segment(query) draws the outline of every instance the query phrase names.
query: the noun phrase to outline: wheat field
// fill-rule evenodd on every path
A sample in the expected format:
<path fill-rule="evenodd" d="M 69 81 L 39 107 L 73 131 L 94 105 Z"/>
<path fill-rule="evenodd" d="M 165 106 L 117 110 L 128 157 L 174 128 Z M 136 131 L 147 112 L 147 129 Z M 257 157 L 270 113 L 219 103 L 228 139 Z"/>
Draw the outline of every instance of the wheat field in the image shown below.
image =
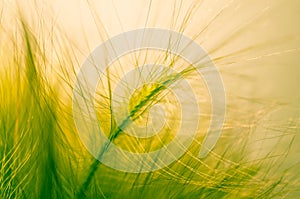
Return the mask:
<path fill-rule="evenodd" d="M 140 0 L 127 0 L 96 1 L 92 0 L 41 1 L 1 0 L 0 6 L 0 198 L 164 198 L 298 198 L 300 194 L 300 53 L 300 2 L 296 0 Z M 127 53 L 111 63 L 97 83 L 93 100 L 97 124 L 110 143 L 102 147 L 98 143 L 98 137 L 91 134 L 92 124 L 84 120 L 76 124 L 75 113 L 81 118 L 89 118 L 92 112 L 81 112 L 81 104 L 74 110 L 75 84 L 81 67 L 89 55 L 102 43 L 119 34 L 133 30 L 146 30 L 146 28 L 157 28 L 171 30 L 186 36 L 203 48 L 219 72 L 226 96 L 226 117 L 221 129 L 222 133 L 215 146 L 204 156 L 199 158 L 199 152 L 203 148 L 213 115 L 212 94 L 204 78 L 181 57 L 164 50 L 146 49 Z M 146 154 L 159 149 L 173 140 L 181 126 L 183 108 L 193 104 L 192 99 L 196 99 L 198 111 L 182 130 L 191 134 L 189 126 L 197 125 L 191 145 L 168 153 L 174 156 L 183 150 L 183 154 L 167 164 L 163 155 L 159 155 L 154 159 L 140 163 L 127 156 L 114 156 L 108 151 L 112 144 L 123 151 Z M 183 79 L 193 88 L 193 95 L 183 95 L 179 100 L 173 85 Z M 130 79 L 123 78 L 129 74 L 143 76 L 144 84 L 130 93 Z M 109 165 L 121 165 L 122 171 Z M 147 138 L 142 138 L 142 128 L 146 133 Z M 104 158 L 113 161 L 106 165 Z M 83 104 L 90 99 L 83 98 Z M 83 135 L 78 132 L 83 129 Z M 92 144 L 87 146 L 89 140 Z"/>

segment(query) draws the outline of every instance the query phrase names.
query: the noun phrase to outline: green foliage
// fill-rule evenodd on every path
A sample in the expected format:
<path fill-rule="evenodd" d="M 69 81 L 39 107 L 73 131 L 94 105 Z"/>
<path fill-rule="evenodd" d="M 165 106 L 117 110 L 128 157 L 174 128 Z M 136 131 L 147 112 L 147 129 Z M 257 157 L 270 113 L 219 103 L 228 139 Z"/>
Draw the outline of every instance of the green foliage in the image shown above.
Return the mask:
<path fill-rule="evenodd" d="M 263 198 L 284 197 L 291 189 L 290 184 L 295 183 L 289 180 L 289 173 L 287 169 L 281 172 L 274 167 L 279 168 L 288 152 L 289 148 L 282 150 L 280 155 L 271 152 L 261 158 L 251 158 L 249 154 L 251 150 L 249 143 L 253 131 L 236 125 L 227 128 L 217 148 L 206 158 L 202 160 L 196 157 L 204 136 L 198 137 L 185 155 L 176 162 L 166 168 L 149 173 L 135 174 L 120 172 L 107 167 L 91 156 L 80 142 L 73 123 L 71 101 L 69 97 L 65 95 L 65 89 L 70 95 L 72 82 L 66 74 L 62 66 L 53 66 L 47 58 L 40 42 L 25 21 L 21 20 L 21 24 L 18 28 L 22 42 L 11 41 L 12 52 L 7 52 L 8 64 L 1 69 L 0 90 L 0 198 L 134 198 Z M 165 88 L 155 85 L 138 94 L 133 101 L 130 117 L 135 117 L 150 102 L 156 99 L 158 93 Z M 123 132 L 113 122 L 110 132 L 110 141 L 123 138 L 118 135 Z M 57 78 L 50 79 L 46 71 L 49 68 L 62 68 Z M 283 128 L 281 137 L 288 135 L 290 139 L 294 134 Z M 163 82 L 173 81 L 173 76 Z M 239 136 L 234 132 L 239 130 Z M 69 65 L 74 65 L 70 60 Z"/>

